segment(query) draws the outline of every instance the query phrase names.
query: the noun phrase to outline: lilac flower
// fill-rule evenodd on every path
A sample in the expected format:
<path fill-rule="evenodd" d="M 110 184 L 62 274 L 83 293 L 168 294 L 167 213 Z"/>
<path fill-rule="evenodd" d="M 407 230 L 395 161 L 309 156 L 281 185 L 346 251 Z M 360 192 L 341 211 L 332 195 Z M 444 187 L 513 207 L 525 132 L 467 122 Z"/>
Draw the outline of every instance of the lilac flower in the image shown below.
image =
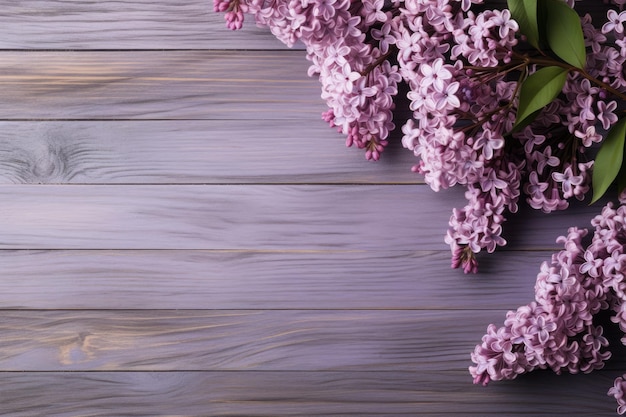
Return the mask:
<path fill-rule="evenodd" d="M 584 256 L 585 262 L 580 266 L 579 271 L 582 274 L 586 274 L 593 278 L 598 278 L 600 275 L 601 268 L 603 264 L 603 259 L 599 259 L 595 257 L 594 253 L 590 250 L 585 250 Z"/>
<path fill-rule="evenodd" d="M 603 101 L 598 101 L 597 106 L 599 112 L 597 116 L 601 122 L 604 129 L 607 130 L 615 123 L 617 122 L 618 118 L 613 112 L 617 107 L 617 101 L 612 101 L 607 104 Z"/>
<path fill-rule="evenodd" d="M 505 10 L 501 11 L 494 11 L 495 15 L 492 21 L 494 26 L 498 28 L 498 32 L 500 37 L 504 39 L 508 37 L 510 31 L 515 32 L 519 31 L 519 27 L 516 21 L 511 19 L 511 14 L 509 10 Z"/>
<path fill-rule="evenodd" d="M 613 387 L 609 389 L 607 395 L 614 397 L 618 403 L 617 412 L 620 416 L 626 413 L 626 380 L 623 378 L 626 378 L 626 374 L 622 377 L 615 378 Z"/>
<path fill-rule="evenodd" d="M 584 180 L 582 176 L 578 176 L 573 174 L 571 166 L 568 166 L 563 173 L 555 172 L 552 173 L 552 177 L 556 182 L 561 183 L 561 187 L 563 191 L 564 198 L 568 198 L 574 195 L 574 187 L 583 183 Z"/>
<path fill-rule="evenodd" d="M 425 63 L 425 64 L 420 65 L 419 69 L 423 76 L 422 85 L 424 87 L 434 86 L 435 91 L 440 92 L 444 91 L 446 81 L 452 79 L 452 74 L 446 67 L 442 58 L 438 58 L 430 65 Z"/>
<path fill-rule="evenodd" d="M 607 34 L 613 31 L 617 33 L 624 33 L 624 22 L 626 22 L 626 11 L 622 11 L 619 15 L 616 10 L 610 9 L 607 12 L 607 17 L 608 21 L 602 27 L 602 33 Z"/>

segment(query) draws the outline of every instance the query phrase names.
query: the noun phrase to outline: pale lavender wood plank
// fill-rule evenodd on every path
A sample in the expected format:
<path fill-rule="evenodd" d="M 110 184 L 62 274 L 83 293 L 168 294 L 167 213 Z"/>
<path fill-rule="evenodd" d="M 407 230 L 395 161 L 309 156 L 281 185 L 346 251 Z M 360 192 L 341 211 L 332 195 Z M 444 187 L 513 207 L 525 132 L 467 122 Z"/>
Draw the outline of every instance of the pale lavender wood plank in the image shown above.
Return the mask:
<path fill-rule="evenodd" d="M 252 18 L 247 17 L 243 29 L 237 33 L 226 29 L 223 14 L 213 13 L 213 0 L 178 0 L 174 2 L 165 0 L 128 0 L 114 1 L 104 0 L 96 2 L 52 0 L 21 0 L 17 2 L 6 2 L 0 11 L 0 24 L 1 29 L 0 49 L 160 49 L 287 49 L 265 28 L 258 28 Z"/>
<path fill-rule="evenodd" d="M 156 311 L 146 310 L 124 311 L 4 311 L 0 320 L 0 371 L 101 370 L 285 370 L 410 370 L 414 371 L 463 369 L 467 367 L 469 351 L 473 348 L 472 341 L 478 335 L 493 312 L 473 312 L 468 318 L 467 311 L 443 312 L 419 311 L 353 311 L 347 310 L 313 311 L 286 310 L 280 311 L 245 310 L 193 311 Z"/>
<path fill-rule="evenodd" d="M 3 215 L 0 219 L 0 249 L 260 249 L 315 250 L 419 250 L 448 249 L 443 241 L 452 207 L 464 205 L 462 189 L 435 194 L 426 185 L 325 185 L 315 186 L 251 185 L 182 185 L 178 186 L 154 185 L 78 185 L 74 186 L 0 185 Z M 580 204 L 567 211 L 548 215 L 534 212 L 513 216 L 505 226 L 505 235 L 510 241 L 509 249 L 559 248 L 554 242 L 557 236 L 565 234 L 569 226 L 587 226 L 600 207 Z"/>
<path fill-rule="evenodd" d="M 536 373 L 511 382 L 495 383 L 486 388 L 472 385 L 464 372 L 363 372 L 166 372 L 130 373 L 118 372 L 3 373 L 0 382 L 0 410 L 16 417 L 81 416 L 108 417 L 112 415 L 137 416 L 193 415 L 269 417 L 298 416 L 316 417 L 363 416 L 430 416 L 434 417 L 460 415 L 469 416 L 518 416 L 551 417 L 560 415 L 575 417 L 614 417 L 616 407 L 613 399 L 605 395 L 617 373 L 600 371 L 589 375 L 555 375 L 548 373 Z"/>
<path fill-rule="evenodd" d="M 195 121 L 22 122 L 0 122 L 0 183 L 290 183 L 423 183 L 422 178 L 409 170 L 417 161 L 410 151 L 403 149 L 398 138 L 388 149 L 381 160 L 375 163 L 366 161 L 362 150 L 345 148 L 344 138 L 319 118 L 306 118 L 297 121 L 229 120 Z"/>
<path fill-rule="evenodd" d="M 0 119 L 8 120 L 41 119 L 231 119 L 235 120 L 268 119 L 279 120 L 309 118 L 319 120 L 320 114 L 327 109 L 320 97 L 320 88 L 317 80 L 307 77 L 308 62 L 303 51 L 206 51 L 80 52 L 10 52 L 3 52 L 0 64 L 0 86 L 3 92 L 3 99 L 0 103 Z"/>
<path fill-rule="evenodd" d="M 446 248 L 441 243 L 449 214 L 442 211 L 442 194 L 424 201 L 425 186 L 266 186 L 237 185 L 126 186 L 122 185 L 26 186 L 0 186 L 4 214 L 0 220 L 1 248 L 50 249 L 68 248 L 85 249 L 249 249 L 401 249 Z M 422 225 L 424 217 L 432 221 Z"/>
<path fill-rule="evenodd" d="M 1 278 L 0 283 L 0 308 L 55 309 L 407 309 L 513 309 L 532 300 L 534 296 L 533 287 L 540 263 L 551 256 L 546 252 L 503 252 L 492 256 L 478 275 L 468 276 L 459 271 L 449 269 L 449 252 L 366 251 L 344 252 L 161 251 L 0 251 Z"/>
<path fill-rule="evenodd" d="M 0 371 L 123 370 L 143 371 L 246 370 L 290 371 L 412 371 L 418 376 L 423 371 L 442 372 L 466 370 L 471 363 L 469 356 L 490 322 L 502 326 L 505 310 L 310 310 L 134 310 L 130 311 L 74 310 L 43 310 L 39 311 L 4 311 L 0 319 Z M 623 355 L 618 355 L 608 368 L 620 370 L 625 366 Z M 626 350 L 617 342 L 613 349 L 622 353 Z"/>
<path fill-rule="evenodd" d="M 21 0 L 17 2 L 7 2 L 0 12 L 0 23 L 2 30 L 0 49 L 210 49 L 254 49 L 285 48 L 264 28 L 258 28 L 249 16 L 241 31 L 233 33 L 225 29 L 222 15 L 212 12 L 212 0 L 178 0 L 174 2 L 163 0 L 142 0 L 100 1 L 96 3 L 81 1 L 40 0 Z M 580 2 L 585 6 L 584 10 L 600 17 L 606 6 L 594 0 Z M 486 0 L 488 7 L 498 8 L 505 7 L 504 0 Z"/>

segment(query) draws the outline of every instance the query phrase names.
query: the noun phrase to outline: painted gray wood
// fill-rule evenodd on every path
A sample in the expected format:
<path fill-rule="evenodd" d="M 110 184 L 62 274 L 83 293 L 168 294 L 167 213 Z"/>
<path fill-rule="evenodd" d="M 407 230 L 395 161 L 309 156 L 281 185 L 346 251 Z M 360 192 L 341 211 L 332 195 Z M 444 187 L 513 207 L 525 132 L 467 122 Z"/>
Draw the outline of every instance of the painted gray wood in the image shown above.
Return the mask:
<path fill-rule="evenodd" d="M 275 371 L 409 371 L 419 373 L 425 371 L 454 372 L 471 366 L 470 354 L 490 323 L 502 325 L 505 311 L 494 310 L 249 310 L 72 310 L 4 311 L 0 320 L 0 371 L 59 371 L 63 370 L 176 371 L 252 370 Z M 623 356 L 618 355 L 605 369 L 623 370 L 626 366 Z M 618 341 L 613 347 L 615 351 L 625 353 Z"/>
<path fill-rule="evenodd" d="M 0 103 L 0 120 L 61 119 L 211 119 L 246 120 L 319 118 L 321 113 L 327 109 L 320 97 L 319 82 L 307 76 L 308 62 L 303 51 L 134 51 L 130 53 L 118 51 L 87 51 L 78 53 L 58 52 L 22 52 L 4 51 L 0 63 L 0 87 L 3 92 L 3 99 Z"/>
<path fill-rule="evenodd" d="M 366 163 L 363 150 L 345 148 L 345 139 L 317 116 L 294 121 L 236 120 L 191 121 L 187 120 L 152 121 L 56 122 L 0 122 L 0 183 L 77 183 L 81 184 L 122 183 L 162 184 L 197 183 L 422 183 L 422 177 L 411 172 L 411 167 L 418 162 L 411 152 L 402 148 L 399 138 L 392 143 L 378 162 Z"/>
<path fill-rule="evenodd" d="M 371 251 L 169 251 L 94 251 L 80 250 L 76 251 L 0 251 L 1 278 L 0 283 L 0 308 L 11 309 L 248 309 L 489 309 L 509 310 L 531 301 L 534 296 L 533 287 L 540 263 L 551 258 L 548 252 L 505 252 L 483 259 L 480 274 L 468 276 L 457 270 L 449 269 L 449 252 Z"/>
<path fill-rule="evenodd" d="M 121 372 L 3 373 L 0 382 L 0 410 L 9 410 L 15 417 L 80 416 L 191 416 L 230 416 L 279 417 L 286 416 L 335 417 L 350 415 L 359 416 L 427 416 L 432 417 L 462 415 L 471 417 L 490 416 L 518 416 L 551 417 L 561 415 L 580 417 L 615 417 L 615 404 L 606 395 L 607 387 L 611 385 L 616 373 L 600 371 L 590 375 L 553 375 L 549 373 L 530 374 L 512 382 L 493 384 L 486 388 L 473 385 L 462 372 L 370 372 L 266 372 L 242 371 L 238 372 Z"/>
<path fill-rule="evenodd" d="M 452 208 L 463 205 L 462 189 L 435 194 L 425 185 L 320 185 L 316 186 L 256 185 L 144 185 L 126 186 L 122 185 L 30 186 L 2 185 L 0 189 L 3 214 L 0 218 L 0 249 L 231 249 L 298 250 L 438 250 L 449 248 L 443 241 Z M 566 234 L 568 226 L 586 226 L 600 208 L 581 204 L 571 210 L 549 215 L 533 212 L 513 216 L 507 226 L 511 236 L 509 248 L 526 249 L 559 248 L 554 242 L 557 236 Z"/>
<path fill-rule="evenodd" d="M 257 28 L 251 17 L 247 16 L 242 30 L 234 33 L 225 28 L 222 15 L 212 12 L 213 0 L 179 0 L 172 2 L 165 0 L 128 0 L 114 1 L 106 0 L 97 2 L 49 0 L 21 0 L 17 2 L 6 2 L 0 11 L 1 30 L 0 49 L 215 49 L 284 49 L 284 45 L 276 40 L 266 28 Z M 606 6 L 595 0 L 583 0 L 584 8 L 595 16 L 601 17 Z M 486 0 L 487 5 L 496 8 L 504 8 L 504 0 Z"/>
<path fill-rule="evenodd" d="M 222 14 L 213 13 L 213 0 L 178 0 L 173 2 L 165 0 L 78 1 L 46 0 L 21 0 L 3 4 L 0 13 L 1 30 L 0 49 L 75 49 L 79 50 L 100 49 L 287 49 L 265 28 L 258 28 L 252 18 L 247 16 L 243 29 L 233 32 L 226 28 Z"/>
<path fill-rule="evenodd" d="M 497 313 L 493 311 L 472 311 L 469 318 L 467 310 L 440 311 L 390 310 L 371 311 L 333 310 L 322 311 L 296 310 L 262 311 L 258 310 L 185 310 L 81 311 L 46 310 L 42 311 L 4 311 L 0 320 L 0 371 L 107 370 L 163 371 L 168 370 L 319 370 L 454 371 L 469 366 L 469 353 L 480 340 L 481 332 Z"/>
<path fill-rule="evenodd" d="M 343 148 L 342 139 L 318 119 L 324 109 L 317 80 L 307 78 L 304 51 L 288 51 L 265 30 L 248 24 L 242 33 L 228 32 L 208 0 L 24 1 L 3 4 L 0 19 L 0 249 L 0 414 L 14 416 L 227 416 L 454 415 L 613 416 L 615 405 L 605 392 L 626 366 L 619 331 L 611 335 L 615 358 L 604 371 L 577 376 L 540 373 L 485 388 L 472 385 L 468 372 L 469 354 L 490 322 L 500 324 L 506 311 L 532 300 L 532 287 L 540 262 L 548 258 L 556 237 L 571 225 L 586 226 L 599 208 L 579 204 L 569 212 L 547 216 L 524 209 L 504 225 L 509 246 L 491 257 L 481 257 L 482 274 L 470 277 L 449 269 L 448 250 L 442 241 L 452 207 L 463 204 L 462 190 L 434 194 L 407 170 L 415 160 L 398 146 L 376 165 L 362 161 L 362 152 Z"/>

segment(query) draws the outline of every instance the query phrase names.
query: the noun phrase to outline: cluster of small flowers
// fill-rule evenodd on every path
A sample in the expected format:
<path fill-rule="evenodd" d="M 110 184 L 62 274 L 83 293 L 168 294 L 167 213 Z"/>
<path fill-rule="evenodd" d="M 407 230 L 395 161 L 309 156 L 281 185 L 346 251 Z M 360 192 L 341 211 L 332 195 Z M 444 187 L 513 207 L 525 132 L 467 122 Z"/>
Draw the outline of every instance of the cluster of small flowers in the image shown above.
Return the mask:
<path fill-rule="evenodd" d="M 409 87 L 408 97 L 413 115 L 402 128 L 403 134 L 402 143 L 420 159 L 414 170 L 424 175 L 425 181 L 435 191 L 459 184 L 466 185 L 468 205 L 462 209 L 453 211 L 446 240 L 453 250 L 452 267 L 462 266 L 465 272 L 477 272 L 477 263 L 473 254 L 485 248 L 491 253 L 497 246 L 507 243 L 501 236 L 504 210 L 516 211 L 520 190 L 522 161 L 517 153 L 505 148 L 504 134 L 512 128 L 515 118 L 512 104 L 516 83 L 506 80 L 506 71 L 495 73 L 479 70 L 495 68 L 501 63 L 509 63 L 516 43 L 517 23 L 512 20 L 508 10 L 485 10 L 475 15 L 469 9 L 471 2 L 423 2 L 419 7 L 406 8 L 395 33 L 400 71 Z"/>
<path fill-rule="evenodd" d="M 567 208 L 569 198 L 583 199 L 590 188 L 590 171 L 593 164 L 585 155 L 587 149 L 602 140 L 600 129 L 606 130 L 616 123 L 618 103 L 610 91 L 626 91 L 624 24 L 626 13 L 609 10 L 607 23 L 598 30 L 587 15 L 581 19 L 589 51 L 586 73 L 571 72 L 560 97 L 540 113 L 534 122 L 519 132 L 511 133 L 515 122 L 520 73 L 532 74 L 536 69 L 516 54 L 520 29 L 507 10 L 482 10 L 475 13 L 470 9 L 484 0 L 272 0 L 215 0 L 215 11 L 225 12 L 228 26 L 233 29 L 241 27 L 244 12 L 254 15 L 257 23 L 268 27 L 275 36 L 291 47 L 298 39 L 305 45 L 311 65 L 308 75 L 318 75 L 322 86 L 322 97 L 330 108 L 322 117 L 346 136 L 346 144 L 364 148 L 368 159 L 377 160 L 387 143 L 389 134 L 395 127 L 392 114 L 400 81 L 407 85 L 412 116 L 402 127 L 402 144 L 420 159 L 413 170 L 423 175 L 427 184 L 435 191 L 459 184 L 466 187 L 467 206 L 453 211 L 445 240 L 452 248 L 452 267 L 462 267 L 465 272 L 477 272 L 476 254 L 483 249 L 492 252 L 507 241 L 501 235 L 506 212 L 516 212 L 521 192 L 526 193 L 529 206 L 548 212 Z M 626 0 L 612 0 L 621 9 Z M 591 84 L 590 78 L 598 80 L 603 85 Z M 576 1 L 567 0 L 573 8 Z"/>
<path fill-rule="evenodd" d="M 494 47 L 496 40 L 516 29 L 504 19 L 496 16 L 498 33 L 482 31 L 481 37 L 488 40 L 492 50 L 502 49 L 509 52 L 480 64 L 472 61 L 477 48 L 462 57 L 469 64 L 480 68 L 470 72 L 469 78 L 481 80 L 479 95 L 492 103 L 491 107 L 474 98 L 470 113 L 483 123 L 474 131 L 462 128 L 465 143 L 473 144 L 472 154 L 455 153 L 455 163 L 464 164 L 462 172 L 469 173 L 467 178 L 450 180 L 450 146 L 439 146 L 446 150 L 433 157 L 432 144 L 427 143 L 428 153 L 422 150 L 419 154 L 423 161 L 432 161 L 435 173 L 444 171 L 449 178 L 437 178 L 443 187 L 455 182 L 467 181 L 467 205 L 463 210 L 454 210 L 446 240 L 453 249 L 452 267 L 462 266 L 466 272 L 475 272 L 477 268 L 474 254 L 485 248 L 489 252 L 506 242 L 501 236 L 504 209 L 515 213 L 520 190 L 525 193 L 527 202 L 531 207 L 547 212 L 566 209 L 570 198 L 584 199 L 590 188 L 592 161 L 586 155 L 590 147 L 604 139 L 599 132 L 609 130 L 618 120 L 616 113 L 619 104 L 611 90 L 623 93 L 626 87 L 624 27 L 626 13 L 609 10 L 607 23 L 600 29 L 594 26 L 588 14 L 581 19 L 586 43 L 589 49 L 585 76 L 578 72 L 570 72 L 560 97 L 544 109 L 533 123 L 520 132 L 512 134 L 505 149 L 503 137 L 511 130 L 515 116 L 511 110 L 511 97 L 517 84 L 507 81 L 506 72 L 514 63 L 507 64 L 516 42 L 505 43 L 501 41 Z M 485 136 L 498 144 L 491 149 L 481 147 Z M 466 72 L 458 72 L 454 79 L 467 84 Z M 605 86 L 591 84 L 588 76 L 601 81 Z M 457 36 L 457 44 L 453 49 L 453 54 L 462 44 Z M 480 25 L 476 21 L 471 23 L 472 30 Z M 420 132 L 419 142 L 424 142 L 424 134 Z M 490 119 L 481 118 L 481 113 L 489 115 Z M 426 174 L 434 175 L 426 169 Z"/>
<path fill-rule="evenodd" d="M 518 136 L 524 146 L 528 175 L 524 188 L 529 206 L 547 212 L 568 208 L 568 199 L 572 197 L 583 200 L 589 189 L 589 173 L 593 163 L 585 160 L 585 153 L 589 147 L 602 141 L 601 130 L 607 131 L 619 120 L 615 112 L 619 103 L 607 90 L 613 89 L 623 92 L 626 85 L 626 77 L 623 69 L 626 58 L 623 35 L 626 12 L 618 13 L 614 10 L 608 10 L 608 21 L 601 29 L 594 26 L 589 15 L 582 17 L 582 25 L 586 43 L 590 51 L 587 56 L 586 70 L 588 74 L 606 84 L 605 88 L 593 84 L 577 72 L 571 73 L 564 87 L 562 96 L 547 107 L 535 123 Z M 607 44 L 607 38 L 612 39 Z"/>
<path fill-rule="evenodd" d="M 537 369 L 550 369 L 557 373 L 565 370 L 571 373 L 581 372 L 586 373 L 602 368 L 611 353 L 604 350 L 608 345 L 602 326 L 593 324 L 593 317 L 602 310 L 610 309 L 615 313 L 610 319 L 626 332 L 626 203 L 626 193 L 622 193 L 619 206 L 615 208 L 611 202 L 590 222 L 595 229 L 591 242 L 585 246 L 584 239 L 588 232 L 584 229 L 570 228 L 567 235 L 556 240 L 564 245 L 564 249 L 552 255 L 551 261 L 542 263 L 535 287 L 535 301 L 507 313 L 503 327 L 489 325 L 486 333 L 471 355 L 471 359 L 476 365 L 469 368 L 475 383 L 487 384 L 491 380 L 513 379 L 518 375 Z M 619 377 L 609 394 L 618 398 L 620 415 L 626 411 L 626 399 L 624 379 Z M 626 337 L 621 340 L 626 345 Z"/>
<path fill-rule="evenodd" d="M 392 19 L 393 7 L 386 5 L 384 0 L 366 0 L 355 2 L 348 0 L 280 0 L 268 2 L 264 0 L 214 0 L 215 11 L 226 11 L 227 26 L 233 30 L 241 27 L 240 11 L 253 14 L 258 25 L 267 26 L 276 37 L 288 46 L 292 46 L 299 40 L 306 47 L 307 57 L 311 62 L 309 76 L 318 75 L 322 86 L 322 96 L 330 109 L 322 115 L 325 120 L 344 134 L 348 146 L 354 145 L 365 150 L 367 159 L 377 160 L 386 145 L 389 134 L 395 127 L 393 120 L 394 98 L 398 92 L 398 84 L 401 80 L 397 65 L 392 65 L 388 59 L 389 47 L 384 30 L 379 29 L 382 23 Z"/>

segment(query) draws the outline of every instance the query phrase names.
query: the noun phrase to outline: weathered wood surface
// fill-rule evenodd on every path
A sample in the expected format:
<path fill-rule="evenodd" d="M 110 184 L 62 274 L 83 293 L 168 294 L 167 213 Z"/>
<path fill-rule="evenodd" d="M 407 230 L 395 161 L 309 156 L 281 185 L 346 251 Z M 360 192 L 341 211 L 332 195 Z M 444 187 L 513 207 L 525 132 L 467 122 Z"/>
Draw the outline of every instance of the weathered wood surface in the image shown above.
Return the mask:
<path fill-rule="evenodd" d="M 504 225 L 508 248 L 481 260 L 481 274 L 470 277 L 449 269 L 449 252 L 443 241 L 452 207 L 463 205 L 462 189 L 434 194 L 408 169 L 416 160 L 396 143 L 378 164 L 366 163 L 360 151 L 343 147 L 343 139 L 319 119 L 323 107 L 317 80 L 306 77 L 307 62 L 303 50 L 291 51 L 249 21 L 243 32 L 229 33 L 209 0 L 23 1 L 5 4 L 0 12 L 0 305 L 0 414 L 14 416 L 342 416 L 455 415 L 612 416 L 615 405 L 605 392 L 626 365 L 618 331 L 610 337 L 615 358 L 596 374 L 555 376 L 546 371 L 485 388 L 471 385 L 469 354 L 489 323 L 501 324 L 506 311 L 531 301 L 539 264 L 549 258 L 556 237 L 572 225 L 586 227 L 599 208 L 578 204 L 570 211 L 547 216 L 524 208 Z"/>
<path fill-rule="evenodd" d="M 4 51 L 0 63 L 0 86 L 4 97 L 0 104 L 0 120 L 65 119 L 95 120 L 110 119 L 188 119 L 250 120 L 318 118 L 325 107 L 320 97 L 319 81 L 305 76 L 309 65 L 303 51 L 135 51 L 131 53 L 118 51 L 87 51 L 79 53 L 41 51 L 37 52 Z"/>
<path fill-rule="evenodd" d="M 152 251 L 146 250 L 120 251 L 56 250 L 52 251 L 0 251 L 0 264 L 4 268 L 0 285 L 0 308 L 9 309 L 327 309 L 467 309 L 513 309 L 532 300 L 534 282 L 541 262 L 549 259 L 549 254 L 543 251 L 524 253 L 509 251 L 483 259 L 480 273 L 470 278 L 449 269 L 449 251 L 233 251 Z M 500 320 L 500 315 L 494 315 L 494 320 Z"/>
<path fill-rule="evenodd" d="M 495 384 L 486 388 L 466 384 L 466 374 L 459 372 L 373 372 L 365 370 L 360 372 L 141 372 L 121 372 L 3 373 L 0 382 L 0 409 L 15 411 L 10 414 L 17 417 L 78 416 L 196 416 L 305 416 L 310 417 L 373 416 L 521 416 L 545 417 L 560 416 L 586 417 L 615 415 L 615 408 L 607 396 L 605 387 L 612 384 L 616 372 L 597 372 L 591 375 L 569 375 L 557 376 L 547 373 L 530 374 L 515 381 Z"/>
<path fill-rule="evenodd" d="M 242 29 L 234 33 L 226 28 L 223 14 L 213 13 L 213 0 L 138 0 L 104 1 L 22 0 L 3 4 L 0 16 L 3 25 L 0 40 L 0 49 L 27 49 L 31 50 L 60 49 L 97 50 L 145 49 L 287 49 L 264 28 L 257 28 L 253 19 L 248 17 Z"/>
<path fill-rule="evenodd" d="M 285 120 L 280 122 L 264 120 L 203 120 L 64 122 L 0 122 L 0 183 L 55 183 L 90 184 L 117 183 L 166 184 L 251 183 L 423 183 L 421 176 L 411 173 L 411 168 L 418 160 L 397 141 L 389 145 L 380 161 L 366 164 L 363 151 L 345 148 L 345 138 L 318 118 L 313 117 L 300 120 Z"/>
<path fill-rule="evenodd" d="M 457 372 L 470 366 L 469 355 L 487 326 L 498 310 L 353 310 L 290 310 L 71 310 L 5 311 L 0 325 L 2 357 L 0 367 L 3 371 L 60 371 L 64 370 L 167 371 L 263 370 L 268 371 L 410 371 L 418 374 L 424 371 Z M 618 355 L 605 368 L 618 371 L 626 366 L 626 361 Z M 504 315 L 494 324 L 501 325 Z M 617 348 L 623 354 L 626 350 Z"/>
<path fill-rule="evenodd" d="M 469 354 L 485 329 L 494 311 L 443 310 L 331 310 L 317 311 L 288 309 L 272 311 L 254 310 L 126 310 L 102 311 L 80 310 L 4 311 L 0 325 L 2 357 L 0 367 L 3 371 L 106 370 L 154 371 L 179 370 L 256 370 L 309 371 L 333 370 L 356 371 L 368 370 L 387 371 L 457 371 L 470 365 Z M 463 320 L 469 313 L 475 318 L 470 324 Z"/>
<path fill-rule="evenodd" d="M 96 2 L 72 0 L 21 0 L 4 4 L 0 13 L 3 25 L 0 40 L 0 49 L 222 49 L 280 49 L 286 47 L 272 36 L 266 28 L 257 28 L 253 19 L 247 16 L 243 28 L 235 34 L 225 28 L 222 14 L 213 13 L 213 0 L 178 0 L 174 2 L 163 0 L 124 0 L 116 1 L 104 0 Z M 602 17 L 606 6 L 597 0 L 577 0 L 595 16 Z M 503 8 L 505 0 L 487 0 L 487 4 L 492 7 Z"/>
<path fill-rule="evenodd" d="M 174 186 L 162 185 L 0 185 L 4 213 L 0 220 L 0 249 L 250 249 L 273 250 L 442 250 L 448 247 L 443 241 L 452 207 L 464 204 L 461 189 L 437 194 L 424 185 L 178 185 Z M 585 227 L 599 208 L 583 206 L 576 210 L 546 215 L 535 212 L 512 216 L 510 223 L 511 237 L 509 248 L 526 249 L 558 248 L 555 238 L 566 233 L 568 225 Z"/>

